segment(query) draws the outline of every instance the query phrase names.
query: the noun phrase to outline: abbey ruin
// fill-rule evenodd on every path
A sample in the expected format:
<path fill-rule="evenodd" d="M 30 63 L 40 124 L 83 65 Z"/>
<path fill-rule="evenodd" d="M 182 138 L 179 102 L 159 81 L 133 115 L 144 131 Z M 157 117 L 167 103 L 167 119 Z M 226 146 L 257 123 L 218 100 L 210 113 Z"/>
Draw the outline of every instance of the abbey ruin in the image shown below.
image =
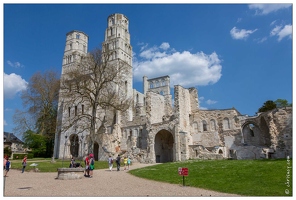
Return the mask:
<path fill-rule="evenodd" d="M 87 104 L 79 102 L 73 102 L 72 106 L 66 108 L 62 106 L 64 99 L 59 98 L 59 108 L 58 125 L 55 138 L 54 158 L 68 158 L 72 156 L 80 158 L 89 153 L 93 153 L 96 160 L 106 160 L 109 155 L 115 156 L 119 154 L 131 157 L 133 162 L 158 163 L 178 161 L 184 161 L 190 159 L 240 159 L 281 158 L 292 157 L 292 107 L 279 108 L 250 117 L 241 114 L 234 108 L 215 110 L 199 110 L 198 92 L 196 88 L 185 88 L 180 85 L 174 85 L 174 94 L 170 94 L 170 77 L 166 75 L 159 77 L 147 77 L 143 74 L 143 93 L 132 88 L 132 49 L 128 27 L 129 21 L 125 15 L 116 13 L 108 16 L 104 45 L 112 46 L 113 53 L 110 62 L 124 61 L 131 69 L 126 76 L 125 84 L 117 87 L 125 87 L 125 95 L 133 99 L 132 105 L 124 112 L 116 112 L 116 115 L 108 113 L 104 116 L 105 122 L 98 121 L 98 127 L 105 127 L 101 129 L 97 129 L 93 141 L 89 140 L 89 131 L 79 131 L 79 123 L 63 131 L 61 127 L 68 122 L 70 116 L 85 112 Z M 88 54 L 88 35 L 81 31 L 74 30 L 66 34 L 66 40 L 61 77 L 65 76 L 68 67 L 75 64 L 75 60 Z"/>

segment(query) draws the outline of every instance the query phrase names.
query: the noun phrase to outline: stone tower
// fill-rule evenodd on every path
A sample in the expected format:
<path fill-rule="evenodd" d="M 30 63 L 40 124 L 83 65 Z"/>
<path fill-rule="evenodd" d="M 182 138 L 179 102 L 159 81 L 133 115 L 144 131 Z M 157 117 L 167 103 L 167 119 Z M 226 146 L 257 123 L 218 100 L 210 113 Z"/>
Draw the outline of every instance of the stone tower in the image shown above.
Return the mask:
<path fill-rule="evenodd" d="M 63 59 L 62 66 L 62 75 L 66 74 L 67 72 L 67 67 L 71 66 L 72 65 L 82 57 L 80 56 L 84 56 L 87 54 L 88 44 L 88 36 L 84 33 L 80 31 L 74 30 L 72 31 L 67 33 L 66 36 L 66 41 Z"/>
<path fill-rule="evenodd" d="M 125 84 L 117 87 L 125 87 L 120 89 L 125 92 L 126 98 L 131 98 L 133 94 L 132 81 L 133 74 L 132 73 L 132 47 L 130 43 L 129 25 L 129 21 L 127 17 L 122 14 L 116 13 L 111 15 L 107 19 L 107 28 L 105 31 L 105 39 L 102 45 L 103 52 L 109 51 L 110 55 L 109 61 L 111 64 L 114 63 L 122 64 L 123 63 L 128 66 L 128 71 L 125 75 Z M 132 121 L 133 118 L 132 109 L 131 107 L 127 112 L 127 117 L 128 121 Z M 120 115 L 118 112 L 118 118 Z M 117 122 L 121 120 L 117 119 Z"/>
<path fill-rule="evenodd" d="M 88 35 L 81 31 L 74 30 L 66 33 L 66 40 L 62 65 L 61 79 L 67 77 L 67 72 L 71 67 L 75 67 L 75 63 L 79 61 L 81 57 L 86 56 L 88 49 Z M 70 153 L 69 142 L 69 138 L 65 136 L 65 132 L 62 131 L 62 124 L 66 123 L 68 118 L 67 113 L 73 112 L 74 108 L 76 113 L 77 105 L 73 108 L 69 107 L 68 112 L 63 109 L 63 105 L 64 99 L 59 98 L 58 108 L 57 125 L 55 137 L 54 153 L 54 157 L 60 158 L 65 156 L 68 157 Z M 81 153 L 81 143 L 79 147 L 75 146 L 77 155 L 78 153 L 78 149 Z M 76 134 L 75 140 L 77 145 L 78 145 L 78 138 Z M 69 132 L 75 132 L 74 130 L 70 129 Z"/>

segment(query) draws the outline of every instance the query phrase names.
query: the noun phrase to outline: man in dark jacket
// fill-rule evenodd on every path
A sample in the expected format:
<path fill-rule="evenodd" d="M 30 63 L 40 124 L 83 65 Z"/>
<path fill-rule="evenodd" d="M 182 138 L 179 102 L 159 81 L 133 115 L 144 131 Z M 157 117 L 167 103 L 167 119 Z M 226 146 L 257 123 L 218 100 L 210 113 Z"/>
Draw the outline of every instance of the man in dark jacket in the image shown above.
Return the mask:
<path fill-rule="evenodd" d="M 117 170 L 118 171 L 120 171 L 120 164 L 121 158 L 119 154 L 117 158 L 116 157 Z"/>

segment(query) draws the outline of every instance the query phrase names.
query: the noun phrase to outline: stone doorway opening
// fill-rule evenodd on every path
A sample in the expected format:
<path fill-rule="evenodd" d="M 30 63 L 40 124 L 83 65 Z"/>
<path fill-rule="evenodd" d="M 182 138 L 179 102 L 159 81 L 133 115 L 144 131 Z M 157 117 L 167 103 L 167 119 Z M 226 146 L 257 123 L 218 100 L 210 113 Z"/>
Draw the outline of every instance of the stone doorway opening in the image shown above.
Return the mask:
<path fill-rule="evenodd" d="M 169 131 L 165 130 L 162 130 L 158 132 L 155 137 L 155 142 L 154 147 L 155 153 L 156 163 L 160 163 L 171 162 L 173 161 L 173 151 L 174 141 L 173 136 Z"/>
<path fill-rule="evenodd" d="M 70 137 L 70 152 L 72 156 L 73 157 L 77 158 L 78 157 L 79 145 L 79 139 L 77 135 L 78 134 L 72 134 Z"/>
<path fill-rule="evenodd" d="M 94 149 L 93 150 L 94 154 L 93 152 L 94 156 L 94 158 L 97 162 L 98 161 L 99 149 L 99 145 L 96 141 L 94 144 Z"/>

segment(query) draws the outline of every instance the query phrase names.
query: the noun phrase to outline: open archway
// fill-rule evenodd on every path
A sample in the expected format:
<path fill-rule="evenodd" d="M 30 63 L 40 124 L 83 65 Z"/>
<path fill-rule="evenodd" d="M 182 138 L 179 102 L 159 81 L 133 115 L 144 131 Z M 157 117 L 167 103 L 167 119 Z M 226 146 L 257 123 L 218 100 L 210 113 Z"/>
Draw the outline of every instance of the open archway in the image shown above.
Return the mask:
<path fill-rule="evenodd" d="M 262 117 L 261 119 L 260 128 L 257 124 L 257 123 L 250 121 L 243 124 L 242 129 L 244 139 L 244 143 L 249 144 L 247 145 L 262 146 L 267 146 L 267 147 L 271 145 L 271 140 L 269 132 L 269 129 L 264 119 Z"/>
<path fill-rule="evenodd" d="M 160 163 L 171 162 L 173 161 L 173 147 L 174 141 L 173 136 L 169 131 L 165 130 L 162 130 L 158 132 L 155 137 L 155 142 L 154 147 L 155 153 L 156 163 Z"/>

